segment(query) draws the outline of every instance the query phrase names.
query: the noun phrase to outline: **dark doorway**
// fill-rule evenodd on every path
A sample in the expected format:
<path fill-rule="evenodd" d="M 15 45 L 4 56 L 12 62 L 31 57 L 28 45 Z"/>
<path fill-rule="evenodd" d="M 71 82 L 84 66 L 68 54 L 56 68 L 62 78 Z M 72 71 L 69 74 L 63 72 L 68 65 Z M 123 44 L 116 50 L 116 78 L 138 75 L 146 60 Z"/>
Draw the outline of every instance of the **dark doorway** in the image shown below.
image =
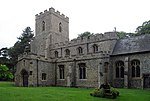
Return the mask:
<path fill-rule="evenodd" d="M 23 87 L 28 87 L 28 72 L 27 71 L 23 69 L 21 72 L 22 76 L 23 83 Z"/>
<path fill-rule="evenodd" d="M 143 74 L 144 80 L 144 88 L 150 88 L 150 74 Z"/>

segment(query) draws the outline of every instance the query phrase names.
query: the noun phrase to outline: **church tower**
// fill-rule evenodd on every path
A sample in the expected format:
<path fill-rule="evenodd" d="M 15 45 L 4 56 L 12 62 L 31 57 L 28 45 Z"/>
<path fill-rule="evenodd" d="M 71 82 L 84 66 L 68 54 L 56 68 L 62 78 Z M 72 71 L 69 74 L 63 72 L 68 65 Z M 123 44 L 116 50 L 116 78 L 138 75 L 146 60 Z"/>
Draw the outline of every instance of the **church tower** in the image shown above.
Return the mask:
<path fill-rule="evenodd" d="M 49 8 L 49 10 L 44 10 L 46 11 L 42 12 L 41 13 L 36 15 L 35 24 L 35 35 L 36 33 L 35 37 L 34 42 L 31 43 L 31 51 L 32 53 L 36 53 L 37 55 L 41 55 L 42 57 L 42 55 L 46 56 L 48 55 L 48 51 L 50 50 L 51 45 L 53 45 L 53 44 L 62 42 L 69 41 L 69 18 L 64 15 L 65 14 L 60 14 L 60 12 L 59 11 L 55 11 L 55 9 L 53 8 Z"/>

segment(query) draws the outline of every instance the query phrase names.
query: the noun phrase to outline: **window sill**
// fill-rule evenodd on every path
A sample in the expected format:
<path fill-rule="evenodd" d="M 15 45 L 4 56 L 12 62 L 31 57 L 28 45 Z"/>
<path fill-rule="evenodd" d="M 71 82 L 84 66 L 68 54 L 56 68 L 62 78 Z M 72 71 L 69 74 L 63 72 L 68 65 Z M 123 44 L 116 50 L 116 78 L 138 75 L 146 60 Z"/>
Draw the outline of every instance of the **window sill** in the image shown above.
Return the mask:
<path fill-rule="evenodd" d="M 122 79 L 123 80 L 125 78 L 114 78 L 117 79 Z"/>
<path fill-rule="evenodd" d="M 88 79 L 78 79 L 82 81 L 86 81 Z"/>
<path fill-rule="evenodd" d="M 40 80 L 43 81 L 48 81 L 46 80 Z"/>
<path fill-rule="evenodd" d="M 100 53 L 98 51 L 94 51 L 96 52 L 92 52 L 96 54 L 96 53 Z"/>
<path fill-rule="evenodd" d="M 63 81 L 66 79 L 57 79 Z"/>
<path fill-rule="evenodd" d="M 78 53 L 78 56 L 83 55 L 85 54 L 82 53 Z"/>
<path fill-rule="evenodd" d="M 136 80 L 141 79 L 141 77 L 133 77 L 130 79 Z"/>

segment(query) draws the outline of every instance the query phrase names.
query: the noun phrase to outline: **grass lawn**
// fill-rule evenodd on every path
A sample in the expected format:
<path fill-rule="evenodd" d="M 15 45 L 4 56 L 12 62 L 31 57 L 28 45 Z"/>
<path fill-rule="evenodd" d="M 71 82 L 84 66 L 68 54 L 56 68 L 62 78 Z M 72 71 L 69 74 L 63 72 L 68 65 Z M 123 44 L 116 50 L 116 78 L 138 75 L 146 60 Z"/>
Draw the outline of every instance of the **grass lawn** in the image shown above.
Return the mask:
<path fill-rule="evenodd" d="M 118 89 L 120 93 L 120 96 L 115 99 L 111 99 L 99 98 L 90 96 L 90 92 L 94 90 L 91 87 L 90 89 L 84 88 L 74 88 L 56 87 L 20 87 L 15 87 L 13 83 L 11 82 L 0 82 L 0 101 L 150 101 L 150 90 L 131 89 Z"/>

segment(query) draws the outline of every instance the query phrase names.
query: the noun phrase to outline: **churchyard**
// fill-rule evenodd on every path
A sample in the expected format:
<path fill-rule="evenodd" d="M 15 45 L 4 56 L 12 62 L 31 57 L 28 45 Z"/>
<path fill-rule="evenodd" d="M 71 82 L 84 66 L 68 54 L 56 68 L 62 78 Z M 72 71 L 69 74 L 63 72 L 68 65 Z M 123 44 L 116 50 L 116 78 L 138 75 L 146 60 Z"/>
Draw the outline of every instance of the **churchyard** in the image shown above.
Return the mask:
<path fill-rule="evenodd" d="M 0 82 L 0 101 L 150 101 L 150 90 L 134 89 L 122 89 L 124 88 L 118 89 L 118 90 L 120 94 L 116 99 L 111 99 L 101 98 L 90 96 L 90 93 L 95 89 L 93 88 L 76 88 L 58 87 L 16 87 L 13 82 Z"/>

